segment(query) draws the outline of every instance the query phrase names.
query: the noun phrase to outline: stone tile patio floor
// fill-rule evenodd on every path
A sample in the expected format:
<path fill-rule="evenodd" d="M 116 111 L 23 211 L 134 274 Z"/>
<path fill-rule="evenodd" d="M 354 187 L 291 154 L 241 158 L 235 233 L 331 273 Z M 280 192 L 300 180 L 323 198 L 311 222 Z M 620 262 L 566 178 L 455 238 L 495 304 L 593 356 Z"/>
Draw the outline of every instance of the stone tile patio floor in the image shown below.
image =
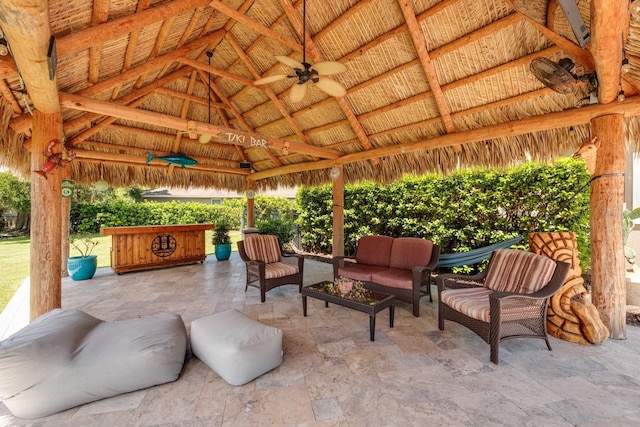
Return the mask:
<path fill-rule="evenodd" d="M 242 262 L 235 252 L 229 261 L 218 262 L 212 256 L 201 264 L 117 275 L 108 268 L 100 269 L 93 280 L 80 282 L 63 279 L 62 308 L 78 308 L 105 320 L 125 319 L 168 311 L 180 314 L 188 328 L 194 319 L 235 307 L 254 319 L 283 329 L 284 361 L 280 367 L 241 387 L 232 387 L 189 352 L 182 375 L 177 381 L 84 405 L 43 419 L 25 420 L 14 418 L 0 402 L 0 426 L 315 426 L 575 426 L 640 426 L 640 328 L 627 326 L 627 340 L 607 340 L 602 346 L 582 346 L 551 338 L 552 352 L 547 351 L 543 340 L 512 340 L 501 345 L 501 363 L 497 366 L 489 362 L 489 346 L 466 328 L 447 321 L 443 332 L 437 329 L 437 302 L 422 298 L 420 319 L 412 316 L 409 304 L 397 302 L 395 328 L 389 328 L 387 311 L 378 314 L 376 342 L 369 341 L 367 315 L 309 299 L 309 317 L 302 317 L 301 298 L 294 285 L 268 291 L 266 303 L 260 303 L 258 288 L 244 290 L 245 274 Z M 27 322 L 28 280 L 0 317 L 0 336 L 6 337 Z M 330 264 L 306 260 L 304 285 L 331 278 Z"/>

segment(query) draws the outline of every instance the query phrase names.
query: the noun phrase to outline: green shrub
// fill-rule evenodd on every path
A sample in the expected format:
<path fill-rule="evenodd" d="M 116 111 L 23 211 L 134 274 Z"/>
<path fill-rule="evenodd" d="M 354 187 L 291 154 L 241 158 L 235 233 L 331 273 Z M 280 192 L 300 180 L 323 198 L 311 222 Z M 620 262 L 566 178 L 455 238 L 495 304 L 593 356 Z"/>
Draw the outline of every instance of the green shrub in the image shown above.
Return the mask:
<path fill-rule="evenodd" d="M 412 236 L 430 239 L 441 246 L 443 253 L 462 252 L 520 235 L 525 237 L 525 248 L 527 233 L 535 231 L 571 231 L 576 232 L 583 269 L 587 268 L 590 260 L 589 235 L 589 192 L 583 187 L 591 178 L 582 161 L 563 158 L 554 164 L 529 163 L 506 169 L 474 169 L 462 170 L 444 177 L 433 174 L 420 177 L 411 176 L 392 184 L 383 186 L 373 182 L 364 182 L 346 186 L 344 194 L 344 219 L 345 254 L 353 254 L 359 237 L 366 234 L 377 234 L 393 236 Z M 330 185 L 317 188 L 302 188 L 297 196 L 302 249 L 307 251 L 331 253 L 332 237 L 332 191 Z"/>
<path fill-rule="evenodd" d="M 278 237 L 282 249 L 288 248 L 291 246 L 294 235 L 292 228 L 293 223 L 289 221 L 274 219 L 275 220 L 257 221 L 256 226 L 261 234 L 265 234 L 274 235 Z"/>

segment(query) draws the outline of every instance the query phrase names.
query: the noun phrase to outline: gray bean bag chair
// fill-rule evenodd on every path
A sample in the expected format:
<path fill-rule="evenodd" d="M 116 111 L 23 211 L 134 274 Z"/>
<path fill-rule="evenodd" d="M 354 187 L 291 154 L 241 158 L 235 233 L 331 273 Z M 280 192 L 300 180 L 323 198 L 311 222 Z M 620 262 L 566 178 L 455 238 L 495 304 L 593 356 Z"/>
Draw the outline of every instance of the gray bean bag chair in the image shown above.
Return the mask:
<path fill-rule="evenodd" d="M 50 415 L 78 405 L 176 380 L 181 372 L 185 360 L 187 337 L 185 326 L 180 316 L 168 313 L 128 320 L 106 322 L 81 311 L 56 309 L 40 317 L 24 328 L 0 343 L 0 397 L 14 416 L 24 418 L 36 418 Z"/>

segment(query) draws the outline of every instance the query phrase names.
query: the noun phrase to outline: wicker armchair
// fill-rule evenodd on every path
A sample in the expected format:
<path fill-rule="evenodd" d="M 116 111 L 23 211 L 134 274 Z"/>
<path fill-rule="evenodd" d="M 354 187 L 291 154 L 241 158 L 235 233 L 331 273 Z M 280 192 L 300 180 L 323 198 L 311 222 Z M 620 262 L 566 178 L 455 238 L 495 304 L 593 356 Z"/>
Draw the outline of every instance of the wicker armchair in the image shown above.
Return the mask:
<path fill-rule="evenodd" d="M 276 287 L 288 284 L 297 284 L 301 293 L 302 288 L 303 276 L 304 257 L 295 254 L 287 256 L 295 256 L 298 260 L 297 265 L 294 265 L 282 262 L 282 255 L 278 238 L 272 235 L 256 235 L 252 236 L 247 236 L 244 241 L 238 241 L 237 244 L 240 257 L 245 262 L 246 270 L 246 281 L 245 292 L 249 285 L 255 286 L 260 288 L 261 298 L 261 302 L 265 302 L 266 298 L 266 292 Z"/>
<path fill-rule="evenodd" d="M 436 277 L 439 299 L 439 329 L 444 331 L 444 320 L 450 320 L 468 327 L 490 345 L 490 358 L 493 363 L 498 364 L 500 342 L 510 339 L 527 337 L 544 339 L 549 350 L 551 350 L 546 328 L 546 314 L 549 298 L 561 288 L 571 265 L 529 252 L 509 249 L 501 249 L 493 252 L 487 269 L 481 273 L 473 276 L 465 275 L 443 274 Z"/>

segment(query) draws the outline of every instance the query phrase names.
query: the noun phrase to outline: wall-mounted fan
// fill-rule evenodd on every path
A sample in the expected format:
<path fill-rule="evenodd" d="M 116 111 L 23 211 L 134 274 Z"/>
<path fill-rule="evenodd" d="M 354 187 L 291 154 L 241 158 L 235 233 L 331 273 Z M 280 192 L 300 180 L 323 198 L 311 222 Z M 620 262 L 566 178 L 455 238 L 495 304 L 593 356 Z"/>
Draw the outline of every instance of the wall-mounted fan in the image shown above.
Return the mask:
<path fill-rule="evenodd" d="M 581 76 L 575 75 L 572 71 L 575 64 L 570 58 L 562 58 L 557 63 L 547 58 L 535 58 L 530 64 L 530 69 L 534 76 L 546 86 L 559 93 L 566 94 L 574 92 L 579 84 L 590 83 L 593 87 L 597 86 L 597 81 L 595 73 L 592 73 Z"/>
<path fill-rule="evenodd" d="M 303 58 L 302 63 L 286 56 L 274 56 L 278 61 L 294 69 L 295 74 L 291 75 L 283 74 L 266 77 L 254 81 L 254 85 L 261 85 L 270 83 L 288 78 L 297 78 L 297 82 L 292 87 L 290 93 L 290 100 L 295 103 L 300 102 L 305 96 L 310 82 L 327 94 L 334 97 L 342 97 L 346 95 L 346 90 L 341 84 L 326 76 L 338 74 L 347 71 L 347 67 L 342 63 L 335 61 L 324 61 L 311 65 L 306 60 L 306 0 L 303 3 Z"/>

